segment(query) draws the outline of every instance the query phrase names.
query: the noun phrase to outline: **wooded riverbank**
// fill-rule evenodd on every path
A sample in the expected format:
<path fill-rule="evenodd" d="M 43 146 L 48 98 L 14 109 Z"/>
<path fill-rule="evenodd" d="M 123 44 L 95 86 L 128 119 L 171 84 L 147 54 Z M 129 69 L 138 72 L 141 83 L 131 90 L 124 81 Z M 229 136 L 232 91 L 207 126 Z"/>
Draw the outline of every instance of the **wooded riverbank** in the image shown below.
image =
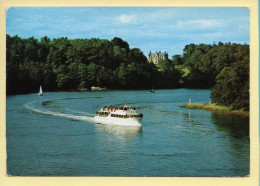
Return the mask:
<path fill-rule="evenodd" d="M 210 89 L 211 93 L 210 97 L 212 102 L 221 105 L 228 105 L 237 110 L 243 108 L 249 111 L 249 44 L 224 43 L 220 42 L 212 45 L 206 44 L 189 44 L 184 47 L 182 55 L 176 54 L 170 59 L 158 59 L 158 64 L 151 63 L 139 48 L 131 48 L 127 42 L 120 38 L 116 37 L 111 40 L 95 38 L 87 39 L 69 39 L 65 37 L 51 39 L 46 36 L 39 40 L 32 37 L 25 39 L 15 36 L 6 35 L 6 91 L 7 95 L 16 94 L 30 93 L 38 91 L 41 84 L 44 91 L 61 91 L 89 89 L 93 86 L 105 87 L 109 89 L 135 90 L 150 89 L 170 89 L 183 88 Z"/>
<path fill-rule="evenodd" d="M 227 114 L 233 114 L 242 116 L 249 117 L 249 112 L 242 109 L 238 110 L 233 110 L 231 107 L 225 106 L 216 105 L 215 103 L 190 103 L 184 106 L 179 106 L 182 108 L 192 109 L 203 110 L 211 111 L 215 112 L 219 112 Z"/>

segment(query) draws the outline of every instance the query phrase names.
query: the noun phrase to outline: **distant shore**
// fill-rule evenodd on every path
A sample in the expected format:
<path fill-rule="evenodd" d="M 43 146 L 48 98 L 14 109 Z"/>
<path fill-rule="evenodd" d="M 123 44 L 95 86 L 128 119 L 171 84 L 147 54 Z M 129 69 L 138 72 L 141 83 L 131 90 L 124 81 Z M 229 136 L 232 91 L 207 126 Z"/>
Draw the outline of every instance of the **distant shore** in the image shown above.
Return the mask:
<path fill-rule="evenodd" d="M 243 116 L 249 117 L 249 113 L 248 111 L 240 110 L 232 110 L 230 107 L 217 105 L 214 103 L 190 103 L 184 106 L 180 106 L 181 108 L 194 109 L 201 110 L 205 110 L 210 111 L 223 113 L 230 114 L 238 115 Z"/>

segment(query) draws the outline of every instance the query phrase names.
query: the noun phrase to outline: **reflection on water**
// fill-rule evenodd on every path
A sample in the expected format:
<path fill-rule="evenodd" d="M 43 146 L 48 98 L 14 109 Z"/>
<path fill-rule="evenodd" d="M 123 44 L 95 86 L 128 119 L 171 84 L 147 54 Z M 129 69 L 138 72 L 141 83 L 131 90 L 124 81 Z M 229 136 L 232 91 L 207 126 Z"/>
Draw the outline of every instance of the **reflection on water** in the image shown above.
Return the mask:
<path fill-rule="evenodd" d="M 244 172 L 243 176 L 248 176 L 250 172 L 250 162 L 249 164 L 250 151 L 249 144 L 250 146 L 249 131 L 249 119 L 248 117 L 244 117 L 233 115 L 224 114 L 216 113 L 212 112 L 211 117 L 212 123 L 214 123 L 216 127 L 216 130 L 218 130 L 218 137 L 221 142 L 220 143 L 226 146 L 229 146 L 229 150 L 228 152 L 232 158 L 231 157 L 230 161 L 237 170 L 234 169 L 233 171 L 240 175 L 238 167 L 243 167 L 243 172 Z"/>
<path fill-rule="evenodd" d="M 114 135 L 123 139 L 127 139 L 132 138 L 138 134 L 138 133 L 141 134 L 142 132 L 142 127 L 138 126 L 127 126 L 111 125 L 95 124 L 95 127 L 98 132 L 106 132 Z"/>
<path fill-rule="evenodd" d="M 234 115 L 222 114 L 214 112 L 212 112 L 211 117 L 212 123 L 214 123 L 219 131 L 223 131 L 228 132 L 229 135 L 236 138 L 244 139 L 248 139 L 249 137 L 249 118 L 247 117 L 238 116 Z"/>
<path fill-rule="evenodd" d="M 192 119 L 192 115 L 190 110 L 188 110 L 188 113 L 181 113 L 181 115 L 186 122 L 194 122 Z"/>

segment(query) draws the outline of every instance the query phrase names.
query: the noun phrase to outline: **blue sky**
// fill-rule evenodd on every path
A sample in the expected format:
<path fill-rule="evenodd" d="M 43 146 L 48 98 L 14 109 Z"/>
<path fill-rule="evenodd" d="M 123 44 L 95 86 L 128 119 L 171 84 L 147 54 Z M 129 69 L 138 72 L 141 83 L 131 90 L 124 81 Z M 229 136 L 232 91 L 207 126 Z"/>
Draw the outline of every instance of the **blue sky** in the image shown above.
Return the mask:
<path fill-rule="evenodd" d="M 27 38 L 33 36 L 38 39 L 45 36 L 50 38 L 67 37 L 70 39 L 81 38 L 93 38 L 107 39 L 111 40 L 115 37 L 119 37 L 128 42 L 131 48 L 140 48 L 144 53 L 147 56 L 150 51 L 167 51 L 170 57 L 176 54 L 182 54 L 184 46 L 191 43 L 198 44 L 202 43 L 211 44 L 220 42 L 243 43 L 249 43 L 249 9 L 246 7 L 10 7 L 7 12 L 6 33 L 12 36 L 17 35 L 23 38 Z"/>

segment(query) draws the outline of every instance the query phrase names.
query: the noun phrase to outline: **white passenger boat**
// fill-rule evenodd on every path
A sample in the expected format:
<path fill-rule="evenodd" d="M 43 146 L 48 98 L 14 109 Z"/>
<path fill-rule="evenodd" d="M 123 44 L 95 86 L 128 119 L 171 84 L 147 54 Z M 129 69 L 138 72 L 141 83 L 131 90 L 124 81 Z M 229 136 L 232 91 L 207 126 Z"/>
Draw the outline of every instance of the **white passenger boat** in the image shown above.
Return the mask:
<path fill-rule="evenodd" d="M 101 111 L 96 112 L 96 114 L 94 118 L 94 121 L 97 123 L 114 125 L 133 126 L 141 126 L 141 121 L 143 118 L 143 114 L 141 113 L 137 113 L 135 107 L 128 105 L 123 106 L 125 107 L 106 106 L 105 106 L 99 110 Z"/>

